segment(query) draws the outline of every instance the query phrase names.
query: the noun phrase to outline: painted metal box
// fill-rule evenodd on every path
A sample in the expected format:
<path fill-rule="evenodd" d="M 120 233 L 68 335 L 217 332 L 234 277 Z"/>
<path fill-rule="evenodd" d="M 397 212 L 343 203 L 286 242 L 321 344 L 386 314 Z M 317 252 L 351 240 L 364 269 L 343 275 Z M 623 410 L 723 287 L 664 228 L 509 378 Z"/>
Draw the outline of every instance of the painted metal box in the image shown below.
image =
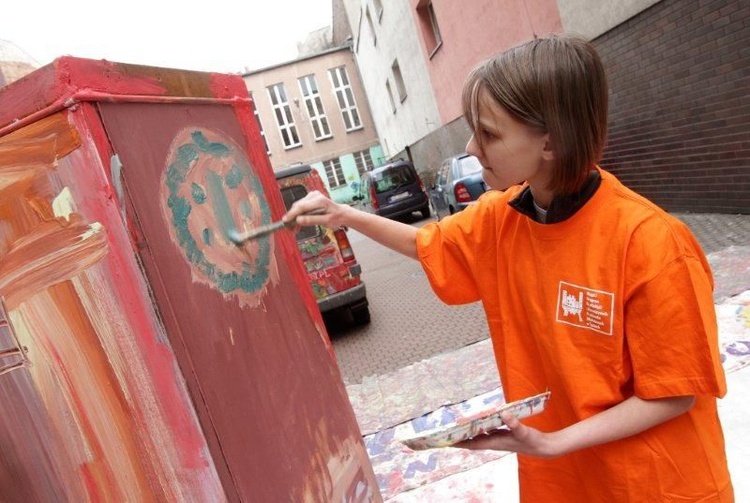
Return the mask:
<path fill-rule="evenodd" d="M 238 247 L 227 238 L 228 229 L 243 231 L 281 217 L 284 206 L 254 120 L 251 102 L 240 76 L 173 70 L 64 57 L 0 91 L 0 501 L 380 501 L 377 485 L 293 236 L 284 232 Z"/>

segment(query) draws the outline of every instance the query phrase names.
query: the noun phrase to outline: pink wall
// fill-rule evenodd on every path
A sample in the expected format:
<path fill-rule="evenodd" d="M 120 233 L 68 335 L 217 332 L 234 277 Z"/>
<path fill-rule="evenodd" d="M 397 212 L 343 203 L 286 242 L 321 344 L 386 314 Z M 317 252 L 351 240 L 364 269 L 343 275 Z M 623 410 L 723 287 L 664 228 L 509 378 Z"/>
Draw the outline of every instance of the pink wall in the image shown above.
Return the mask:
<path fill-rule="evenodd" d="M 466 75 L 480 62 L 508 48 L 533 38 L 534 34 L 541 36 L 562 31 L 562 24 L 555 0 L 474 0 L 470 2 L 458 2 L 454 0 L 431 0 L 437 20 L 443 44 L 430 57 L 433 47 L 427 47 L 432 33 L 430 25 L 418 11 L 418 6 L 430 3 L 424 0 L 409 0 L 440 112 L 442 124 L 446 124 L 461 116 L 461 88 Z"/>

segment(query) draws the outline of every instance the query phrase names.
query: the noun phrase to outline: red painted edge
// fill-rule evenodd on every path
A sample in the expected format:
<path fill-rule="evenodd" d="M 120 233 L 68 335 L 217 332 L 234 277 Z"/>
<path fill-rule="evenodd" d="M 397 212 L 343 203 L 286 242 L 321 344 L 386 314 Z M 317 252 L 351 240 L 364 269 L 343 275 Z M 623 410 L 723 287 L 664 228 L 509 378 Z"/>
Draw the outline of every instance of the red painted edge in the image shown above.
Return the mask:
<path fill-rule="evenodd" d="M 4 105 L 0 112 L 0 129 L 7 126 L 58 102 L 69 98 L 74 99 L 76 94 L 99 93 L 120 96 L 130 95 L 226 99 L 238 97 L 247 98 L 248 92 L 243 79 L 238 75 L 222 74 L 128 64 L 64 56 L 18 80 L 0 89 L 0 100 Z"/>

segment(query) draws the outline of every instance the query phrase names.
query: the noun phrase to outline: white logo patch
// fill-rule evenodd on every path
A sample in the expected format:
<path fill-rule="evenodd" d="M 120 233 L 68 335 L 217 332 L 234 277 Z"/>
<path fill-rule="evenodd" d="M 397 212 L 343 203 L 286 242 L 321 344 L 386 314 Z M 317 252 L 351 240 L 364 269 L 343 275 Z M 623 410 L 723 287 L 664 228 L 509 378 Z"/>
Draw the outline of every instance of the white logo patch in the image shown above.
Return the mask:
<path fill-rule="evenodd" d="M 614 319 L 613 315 L 614 307 L 614 293 L 584 287 L 561 281 L 559 285 L 556 318 L 557 322 L 592 330 L 607 335 L 612 335 Z"/>

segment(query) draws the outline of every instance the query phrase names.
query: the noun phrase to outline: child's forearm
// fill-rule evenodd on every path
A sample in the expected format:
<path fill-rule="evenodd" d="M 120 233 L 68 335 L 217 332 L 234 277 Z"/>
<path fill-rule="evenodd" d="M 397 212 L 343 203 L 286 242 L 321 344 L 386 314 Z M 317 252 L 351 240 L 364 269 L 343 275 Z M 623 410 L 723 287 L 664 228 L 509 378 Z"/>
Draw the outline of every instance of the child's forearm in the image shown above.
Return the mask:
<path fill-rule="evenodd" d="M 417 256 L 416 239 L 417 229 L 407 224 L 357 210 L 349 207 L 344 216 L 345 225 L 358 231 L 383 245 L 416 260 Z"/>
<path fill-rule="evenodd" d="M 630 437 L 684 413 L 692 407 L 694 400 L 692 396 L 648 400 L 632 397 L 609 409 L 558 431 L 546 433 L 523 424 L 511 414 L 505 414 L 501 417 L 511 431 L 501 430 L 490 435 L 480 436 L 457 445 L 462 448 L 503 450 L 541 457 L 556 457 L 582 449 Z"/>
<path fill-rule="evenodd" d="M 690 396 L 648 400 L 644 400 L 634 396 L 611 408 L 552 434 L 549 439 L 554 446 L 557 455 L 563 454 L 629 437 L 667 421 L 689 410 L 694 402 L 694 397 Z"/>

